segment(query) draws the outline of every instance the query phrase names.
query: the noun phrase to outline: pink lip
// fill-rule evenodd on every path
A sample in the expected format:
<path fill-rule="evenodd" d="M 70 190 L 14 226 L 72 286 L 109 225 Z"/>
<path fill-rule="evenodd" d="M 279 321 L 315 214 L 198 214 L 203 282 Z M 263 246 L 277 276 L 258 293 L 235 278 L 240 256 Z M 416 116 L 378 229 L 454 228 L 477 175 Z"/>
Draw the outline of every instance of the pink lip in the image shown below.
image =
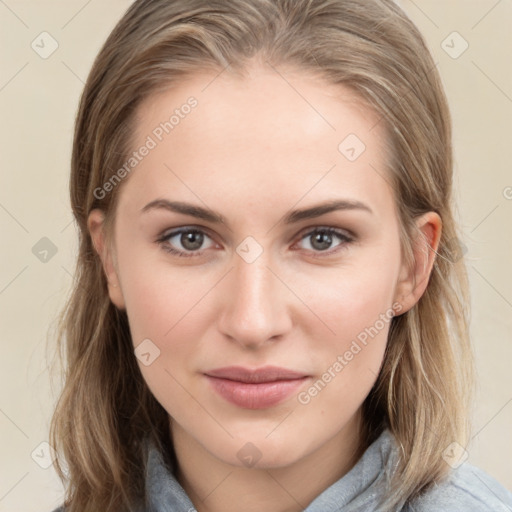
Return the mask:
<path fill-rule="evenodd" d="M 252 370 L 241 367 L 233 366 L 208 371 L 205 374 L 214 390 L 227 401 L 239 407 L 250 409 L 262 409 L 274 406 L 283 401 L 302 385 L 308 376 L 304 374 L 283 368 L 268 366 Z"/>

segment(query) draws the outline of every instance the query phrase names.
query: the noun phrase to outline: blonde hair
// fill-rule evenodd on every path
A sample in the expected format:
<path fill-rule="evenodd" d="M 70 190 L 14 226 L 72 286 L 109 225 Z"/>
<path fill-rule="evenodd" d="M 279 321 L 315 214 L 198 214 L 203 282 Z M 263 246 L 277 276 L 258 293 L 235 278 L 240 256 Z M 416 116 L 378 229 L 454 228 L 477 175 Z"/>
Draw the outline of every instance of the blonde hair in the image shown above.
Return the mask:
<path fill-rule="evenodd" d="M 55 468 L 66 485 L 67 512 L 115 512 L 132 509 L 144 496 L 144 437 L 148 437 L 162 449 L 172 451 L 168 429 L 168 415 L 148 389 L 136 364 L 126 313 L 117 309 L 109 300 L 105 275 L 87 228 L 87 217 L 94 207 L 104 210 L 108 229 L 112 228 L 121 183 L 99 199 L 95 194 L 123 164 L 130 151 L 137 107 L 150 95 L 197 71 L 212 70 L 242 73 L 249 60 L 257 56 L 274 66 L 286 65 L 319 74 L 330 83 L 349 87 L 378 114 L 393 152 L 388 162 L 402 232 L 401 241 L 404 258 L 412 265 L 412 241 L 415 235 L 415 218 L 431 210 L 441 215 L 443 229 L 437 255 L 425 293 L 412 309 L 392 320 L 382 370 L 363 406 L 366 444 L 374 440 L 385 427 L 390 429 L 399 447 L 399 462 L 380 510 L 392 510 L 417 496 L 445 476 L 450 469 L 441 454 L 454 440 L 465 447 L 468 437 L 468 411 L 473 365 L 468 336 L 469 310 L 468 285 L 464 260 L 460 256 L 459 236 L 453 214 L 451 120 L 439 75 L 424 40 L 415 26 L 392 0 L 140 0 L 134 2 L 107 39 L 91 70 L 79 105 L 73 147 L 70 187 L 72 209 L 79 228 L 79 249 L 75 284 L 59 325 L 59 355 L 66 357 L 65 383 L 50 426 L 50 442 L 59 454 Z"/>

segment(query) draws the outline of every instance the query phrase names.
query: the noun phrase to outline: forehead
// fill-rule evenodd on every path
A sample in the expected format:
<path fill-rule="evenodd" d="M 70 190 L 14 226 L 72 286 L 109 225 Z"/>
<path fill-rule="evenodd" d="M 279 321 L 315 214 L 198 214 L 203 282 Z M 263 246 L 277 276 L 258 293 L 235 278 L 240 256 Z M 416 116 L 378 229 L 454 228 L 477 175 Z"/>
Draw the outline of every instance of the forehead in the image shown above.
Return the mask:
<path fill-rule="evenodd" d="M 378 115 L 364 104 L 356 94 L 345 86 L 329 84 L 324 80 L 301 71 L 259 65 L 248 69 L 247 77 L 241 78 L 228 73 L 198 73 L 174 85 L 164 92 L 152 95 L 139 106 L 134 134 L 134 151 L 148 143 L 152 147 L 131 172 L 120 202 L 129 202 L 141 207 L 154 198 L 167 196 L 208 201 L 230 198 L 229 205 L 242 209 L 252 202 L 263 202 L 269 207 L 290 208 L 299 200 L 305 204 L 330 196 L 345 196 L 373 203 L 377 210 L 388 208 L 393 200 L 389 179 L 386 175 L 386 136 Z"/>

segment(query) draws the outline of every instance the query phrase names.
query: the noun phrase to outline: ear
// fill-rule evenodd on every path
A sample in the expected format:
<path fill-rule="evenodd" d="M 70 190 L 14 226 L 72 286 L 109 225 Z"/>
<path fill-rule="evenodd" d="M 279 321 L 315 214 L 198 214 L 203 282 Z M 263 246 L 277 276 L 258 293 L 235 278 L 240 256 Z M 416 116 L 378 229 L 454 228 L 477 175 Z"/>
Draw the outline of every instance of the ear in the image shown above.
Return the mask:
<path fill-rule="evenodd" d="M 109 296 L 114 305 L 121 310 L 125 309 L 125 303 L 120 284 L 118 274 L 111 249 L 106 242 L 104 223 L 104 212 L 99 209 L 95 209 L 90 212 L 87 225 L 94 247 L 100 258 L 107 279 L 108 285 Z"/>
<path fill-rule="evenodd" d="M 427 288 L 428 283 L 437 252 L 442 230 L 442 222 L 440 216 L 434 212 L 427 212 L 417 219 L 416 223 L 417 231 L 416 238 L 412 241 L 413 245 L 413 262 L 412 267 L 403 262 L 400 272 L 400 276 L 396 286 L 395 300 L 401 304 L 400 315 L 411 309 L 419 300 Z"/>

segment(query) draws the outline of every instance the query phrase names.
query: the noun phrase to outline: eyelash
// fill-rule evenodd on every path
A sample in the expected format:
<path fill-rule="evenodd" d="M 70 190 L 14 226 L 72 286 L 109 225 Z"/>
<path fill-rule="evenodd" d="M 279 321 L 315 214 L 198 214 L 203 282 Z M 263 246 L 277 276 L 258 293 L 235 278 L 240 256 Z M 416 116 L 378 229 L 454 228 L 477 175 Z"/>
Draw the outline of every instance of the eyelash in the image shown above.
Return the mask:
<path fill-rule="evenodd" d="M 331 255 L 346 248 L 350 243 L 354 242 L 354 239 L 345 233 L 334 228 L 328 227 L 317 227 L 299 236 L 299 241 L 309 237 L 317 233 L 321 233 L 325 235 L 338 237 L 342 242 L 334 250 L 316 251 L 312 251 L 317 254 L 312 257 L 318 258 Z M 198 228 L 192 227 L 184 227 L 164 234 L 155 241 L 167 252 L 179 257 L 200 257 L 205 250 L 199 251 L 192 251 L 186 252 L 175 249 L 168 244 L 169 239 L 184 233 L 202 233 L 210 238 L 206 232 Z"/>

